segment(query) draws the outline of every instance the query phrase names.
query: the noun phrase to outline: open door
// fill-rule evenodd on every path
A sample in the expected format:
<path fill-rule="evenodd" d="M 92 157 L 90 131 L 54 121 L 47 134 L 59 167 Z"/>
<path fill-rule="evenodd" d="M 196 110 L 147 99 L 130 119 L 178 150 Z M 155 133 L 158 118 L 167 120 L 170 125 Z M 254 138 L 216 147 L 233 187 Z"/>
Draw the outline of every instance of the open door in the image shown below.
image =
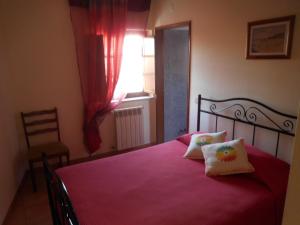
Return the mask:
<path fill-rule="evenodd" d="M 190 83 L 191 37 L 191 22 L 183 22 L 181 23 L 158 27 L 155 30 L 155 86 L 157 98 L 156 103 L 156 127 L 157 143 L 160 143 L 171 140 L 183 134 L 188 132 L 189 120 L 189 107 Z"/>

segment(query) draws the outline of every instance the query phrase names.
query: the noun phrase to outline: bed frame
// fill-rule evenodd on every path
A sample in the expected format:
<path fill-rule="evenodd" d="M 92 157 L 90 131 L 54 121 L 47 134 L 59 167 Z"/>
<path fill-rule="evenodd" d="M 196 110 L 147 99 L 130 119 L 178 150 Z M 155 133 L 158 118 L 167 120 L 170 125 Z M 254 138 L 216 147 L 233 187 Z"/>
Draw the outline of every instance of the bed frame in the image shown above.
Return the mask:
<path fill-rule="evenodd" d="M 256 100 L 245 98 L 233 98 L 221 100 L 217 100 L 206 98 L 202 98 L 202 96 L 198 95 L 197 129 L 197 131 L 200 131 L 200 122 L 201 112 L 215 116 L 215 131 L 218 131 L 218 119 L 221 117 L 232 121 L 232 139 L 236 138 L 235 137 L 236 122 L 247 124 L 253 127 L 252 140 L 252 145 L 254 145 L 256 134 L 256 128 L 262 128 L 277 133 L 277 139 L 275 155 L 277 157 L 280 138 L 282 135 L 295 136 L 294 129 L 297 117 L 295 116 L 280 112 Z M 53 222 L 54 225 L 61 225 L 65 224 L 70 225 L 80 225 L 74 210 L 66 188 L 62 181 L 50 167 L 49 167 L 46 155 L 43 155 L 43 163 L 47 187 L 49 203 L 51 211 Z M 259 118 L 263 117 L 273 125 L 267 125 L 259 122 Z M 278 117 L 279 115 L 283 122 L 275 122 L 274 115 Z M 209 103 L 208 109 L 202 108 L 204 102 Z"/>
<path fill-rule="evenodd" d="M 294 130 L 297 118 L 297 116 L 292 115 L 281 112 L 274 109 L 258 101 L 252 99 L 246 98 L 232 98 L 220 100 L 205 98 L 198 94 L 198 102 L 197 125 L 197 131 L 200 131 L 200 121 L 201 113 L 209 114 L 215 116 L 215 132 L 218 128 L 218 118 L 224 118 L 232 121 L 232 139 L 235 139 L 236 127 L 237 122 L 249 125 L 253 127 L 252 140 L 252 146 L 255 142 L 256 132 L 256 127 L 261 128 L 272 131 L 277 133 L 277 139 L 276 144 L 275 155 L 277 158 L 278 152 L 278 148 L 281 135 L 295 136 Z M 266 123 L 261 123 L 260 118 L 262 118 L 270 123 L 267 126 Z M 202 108 L 204 102 L 207 102 L 209 106 L 204 108 L 207 109 Z M 280 122 L 276 121 L 275 118 L 276 117 Z"/>
<path fill-rule="evenodd" d="M 80 225 L 76 215 L 74 210 L 66 188 L 62 181 L 54 171 L 50 168 L 46 154 L 43 153 L 42 158 L 45 177 L 48 195 L 48 199 L 50 208 L 53 225 Z"/>

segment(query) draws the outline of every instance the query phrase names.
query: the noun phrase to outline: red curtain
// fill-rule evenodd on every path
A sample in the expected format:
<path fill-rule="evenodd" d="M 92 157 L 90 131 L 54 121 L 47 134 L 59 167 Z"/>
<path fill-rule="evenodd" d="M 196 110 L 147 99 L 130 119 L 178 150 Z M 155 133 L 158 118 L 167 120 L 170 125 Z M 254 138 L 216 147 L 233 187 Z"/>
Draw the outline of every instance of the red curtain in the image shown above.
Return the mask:
<path fill-rule="evenodd" d="M 81 82 L 82 94 L 84 102 L 84 135 L 85 143 L 89 152 L 92 153 L 99 149 L 102 141 L 99 133 L 98 126 L 103 120 L 106 114 L 112 110 L 116 105 L 111 102 L 116 85 L 118 80 L 121 63 L 123 42 L 126 30 L 127 8 L 127 0 L 90 0 L 87 7 L 78 7 L 75 5 L 71 5 L 71 15 L 75 38 L 79 70 Z"/>

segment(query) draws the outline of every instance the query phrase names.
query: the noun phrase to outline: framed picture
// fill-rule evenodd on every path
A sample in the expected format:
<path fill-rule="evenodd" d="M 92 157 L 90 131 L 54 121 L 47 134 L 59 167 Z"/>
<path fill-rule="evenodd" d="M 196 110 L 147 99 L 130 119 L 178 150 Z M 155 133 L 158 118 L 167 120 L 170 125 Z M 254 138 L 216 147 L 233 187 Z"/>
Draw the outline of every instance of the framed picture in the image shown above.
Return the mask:
<path fill-rule="evenodd" d="M 290 16 L 270 19 L 251 22 L 248 23 L 248 29 L 247 52 L 247 59 L 287 59 L 291 57 L 291 52 L 293 36 L 293 32 L 295 20 L 295 16 Z"/>

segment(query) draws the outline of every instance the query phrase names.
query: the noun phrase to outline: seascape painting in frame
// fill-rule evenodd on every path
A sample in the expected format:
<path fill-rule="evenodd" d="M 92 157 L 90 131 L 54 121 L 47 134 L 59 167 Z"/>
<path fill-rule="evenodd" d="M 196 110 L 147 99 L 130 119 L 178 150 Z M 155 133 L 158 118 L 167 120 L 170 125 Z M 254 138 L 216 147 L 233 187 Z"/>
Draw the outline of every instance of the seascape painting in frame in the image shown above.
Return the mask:
<path fill-rule="evenodd" d="M 293 31 L 295 20 L 295 16 L 286 16 L 288 17 L 283 17 L 265 20 L 256 21 L 248 23 L 248 29 L 247 52 L 247 59 L 287 59 L 291 57 L 291 52 L 293 36 Z"/>

